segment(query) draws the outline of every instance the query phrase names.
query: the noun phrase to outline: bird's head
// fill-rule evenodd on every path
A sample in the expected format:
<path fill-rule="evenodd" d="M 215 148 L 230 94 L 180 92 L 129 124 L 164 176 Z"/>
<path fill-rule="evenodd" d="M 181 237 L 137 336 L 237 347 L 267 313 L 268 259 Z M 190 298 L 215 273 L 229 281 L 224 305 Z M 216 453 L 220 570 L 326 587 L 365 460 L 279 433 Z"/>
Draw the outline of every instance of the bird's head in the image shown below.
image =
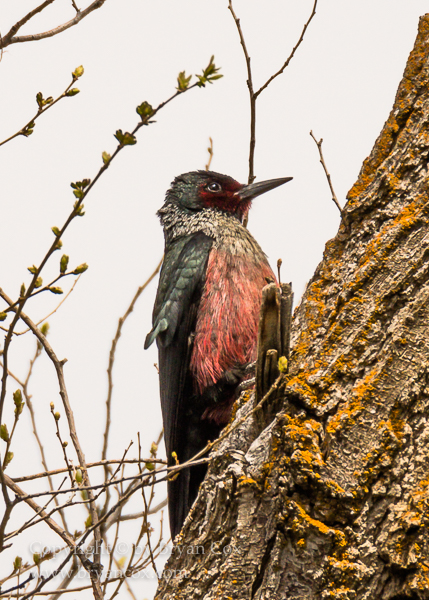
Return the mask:
<path fill-rule="evenodd" d="M 194 171 L 176 177 L 167 193 L 166 202 L 175 204 L 185 212 L 196 212 L 208 208 L 216 208 L 234 216 L 241 221 L 247 213 L 254 198 L 291 180 L 291 177 L 282 178 L 264 181 L 251 184 L 240 184 L 229 176 L 209 171 Z"/>

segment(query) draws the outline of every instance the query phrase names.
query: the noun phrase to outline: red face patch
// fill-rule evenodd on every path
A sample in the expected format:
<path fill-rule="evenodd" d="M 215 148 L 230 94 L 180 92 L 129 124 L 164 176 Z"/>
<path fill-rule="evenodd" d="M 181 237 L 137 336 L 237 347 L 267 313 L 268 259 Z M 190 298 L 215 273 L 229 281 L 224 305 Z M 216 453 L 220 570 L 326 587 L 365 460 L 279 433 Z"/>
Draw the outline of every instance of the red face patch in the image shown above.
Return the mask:
<path fill-rule="evenodd" d="M 203 203 L 208 208 L 217 208 L 226 212 L 237 216 L 242 220 L 244 216 L 248 211 L 252 201 L 241 199 L 238 193 L 243 186 L 234 179 L 227 177 L 221 179 L 216 178 L 209 179 L 200 185 L 199 190 L 199 196 Z"/>

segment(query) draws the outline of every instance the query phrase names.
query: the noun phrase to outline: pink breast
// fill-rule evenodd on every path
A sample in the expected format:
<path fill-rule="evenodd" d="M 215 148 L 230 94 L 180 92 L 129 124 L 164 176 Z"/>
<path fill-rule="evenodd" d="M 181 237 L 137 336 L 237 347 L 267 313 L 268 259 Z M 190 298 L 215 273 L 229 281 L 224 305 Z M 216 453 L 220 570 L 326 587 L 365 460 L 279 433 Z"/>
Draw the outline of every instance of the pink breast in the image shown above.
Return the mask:
<path fill-rule="evenodd" d="M 275 280 L 275 277 L 264 256 L 258 263 L 254 255 L 235 256 L 223 251 L 213 249 L 210 253 L 206 275 L 206 281 L 198 313 L 195 335 L 190 367 L 196 382 L 196 389 L 200 394 L 207 387 L 216 383 L 225 371 L 256 359 L 257 332 L 262 288 L 267 284 L 267 278 Z"/>

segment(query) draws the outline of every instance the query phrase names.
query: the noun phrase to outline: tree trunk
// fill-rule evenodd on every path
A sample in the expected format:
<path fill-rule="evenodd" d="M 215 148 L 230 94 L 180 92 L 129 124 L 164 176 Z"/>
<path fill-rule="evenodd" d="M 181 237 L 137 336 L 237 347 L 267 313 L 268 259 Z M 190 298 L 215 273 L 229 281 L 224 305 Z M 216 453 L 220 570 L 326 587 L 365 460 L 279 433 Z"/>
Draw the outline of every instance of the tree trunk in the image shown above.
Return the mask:
<path fill-rule="evenodd" d="M 339 599 L 343 600 L 429 598 L 429 459 L 429 184 L 428 173 L 429 127 L 429 14 L 420 19 L 418 37 L 406 67 L 391 114 L 348 197 L 338 235 L 326 244 L 325 255 L 294 314 L 290 371 L 281 377 L 267 404 L 277 395 L 280 409 L 272 422 L 261 426 L 261 416 L 253 412 L 253 395 L 243 396 L 235 421 L 249 415 L 214 451 L 210 470 L 165 570 L 156 598 L 193 600 L 250 599 Z"/>

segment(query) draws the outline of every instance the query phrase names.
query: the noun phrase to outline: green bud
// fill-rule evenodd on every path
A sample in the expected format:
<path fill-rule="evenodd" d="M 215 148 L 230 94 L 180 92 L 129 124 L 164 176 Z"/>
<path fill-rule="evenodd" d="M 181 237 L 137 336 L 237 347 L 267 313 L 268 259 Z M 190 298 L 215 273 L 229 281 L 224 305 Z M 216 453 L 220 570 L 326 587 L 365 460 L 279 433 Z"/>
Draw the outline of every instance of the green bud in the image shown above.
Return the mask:
<path fill-rule="evenodd" d="M 154 442 L 153 442 L 150 449 L 150 454 L 155 457 L 157 453 L 158 447 Z"/>
<path fill-rule="evenodd" d="M 87 529 L 91 527 L 92 523 L 92 519 L 91 515 L 89 515 L 86 520 L 85 523 L 85 529 Z"/>
<path fill-rule="evenodd" d="M 108 164 L 109 163 L 111 159 L 111 155 L 104 151 L 103 153 L 102 151 L 102 159 L 104 164 Z"/>
<path fill-rule="evenodd" d="M 52 232 L 57 236 L 61 235 L 60 234 L 60 231 L 58 227 L 55 226 L 51 228 Z"/>
<path fill-rule="evenodd" d="M 55 412 L 54 415 L 55 420 L 58 421 L 59 421 L 59 420 L 61 416 L 59 412 Z"/>
<path fill-rule="evenodd" d="M 43 107 L 43 96 L 41 92 L 40 92 L 36 94 L 36 100 L 40 111 Z"/>
<path fill-rule="evenodd" d="M 0 312 L 0 321 L 4 321 L 7 317 L 7 313 L 5 312 Z"/>
<path fill-rule="evenodd" d="M 147 117 L 151 117 L 154 112 L 153 108 L 148 102 L 144 101 L 140 105 L 136 107 L 136 112 L 140 115 L 143 120 Z"/>
<path fill-rule="evenodd" d="M 0 427 L 0 437 L 3 441 L 8 442 L 9 442 L 10 439 L 8 429 L 6 424 L 1 424 Z"/>
<path fill-rule="evenodd" d="M 137 143 L 137 141 L 134 135 L 127 132 L 123 133 L 122 130 L 117 130 L 115 135 L 114 136 L 123 146 L 128 145 L 133 145 Z"/>
<path fill-rule="evenodd" d="M 14 456 L 14 453 L 10 451 L 9 450 L 6 454 L 4 461 L 4 465 L 3 467 L 5 470 L 12 460 Z"/>
<path fill-rule="evenodd" d="M 35 282 L 34 286 L 36 289 L 41 287 L 43 283 L 43 279 L 41 277 L 37 277 L 37 278 Z"/>
<path fill-rule="evenodd" d="M 69 256 L 64 254 L 61 258 L 60 263 L 60 273 L 63 274 L 67 271 L 67 268 L 69 260 Z"/>
<path fill-rule="evenodd" d="M 288 362 L 286 357 L 285 356 L 281 356 L 278 361 L 278 367 L 280 372 L 282 373 L 286 373 L 288 368 Z"/>
<path fill-rule="evenodd" d="M 63 448 L 66 448 L 68 446 L 68 442 L 66 441 L 65 440 L 62 444 Z"/>
<path fill-rule="evenodd" d="M 181 71 L 183 72 L 180 72 L 177 78 L 177 81 L 178 85 L 176 89 L 180 92 L 182 92 L 188 89 L 190 81 L 192 77 L 192 74 L 188 77 L 186 77 L 185 71 Z"/>
<path fill-rule="evenodd" d="M 15 406 L 15 416 L 18 417 L 22 412 L 25 405 L 25 404 L 22 399 L 22 394 L 20 388 L 13 393 L 13 399 Z"/>
<path fill-rule="evenodd" d="M 80 91 L 78 88 L 73 88 L 66 92 L 65 96 L 68 97 L 74 96 L 81 92 Z"/>
<path fill-rule="evenodd" d="M 31 135 L 33 132 L 35 126 L 35 122 L 33 121 L 32 121 L 28 124 L 27 124 L 21 132 L 22 134 L 23 135 L 27 137 Z"/>
<path fill-rule="evenodd" d="M 156 468 L 155 467 L 154 463 L 150 462 L 146 462 L 145 465 L 148 471 L 152 471 Z"/>
<path fill-rule="evenodd" d="M 84 263 L 75 268 L 75 269 L 73 272 L 73 274 L 80 274 L 84 272 L 88 269 L 88 265 L 85 263 Z"/>
<path fill-rule="evenodd" d="M 20 556 L 16 556 L 16 557 L 13 563 L 13 571 L 15 572 L 19 570 L 21 568 L 22 564 L 22 559 Z"/>
<path fill-rule="evenodd" d="M 75 479 L 78 484 L 82 483 L 83 479 L 83 477 L 81 469 L 76 469 L 75 475 Z"/>
<path fill-rule="evenodd" d="M 30 273 L 32 274 L 36 274 L 38 269 L 37 268 L 34 264 L 32 267 L 27 268 Z"/>
<path fill-rule="evenodd" d="M 63 242 L 59 239 L 58 239 L 55 245 L 55 246 L 54 250 L 58 250 L 62 248 L 63 244 Z"/>
<path fill-rule="evenodd" d="M 41 333 L 45 336 L 47 336 L 49 331 L 49 327 L 50 327 L 48 322 L 44 322 L 40 329 Z"/>
<path fill-rule="evenodd" d="M 51 286 L 47 288 L 50 291 L 55 294 L 63 294 L 63 290 L 59 287 L 55 286 Z"/>
<path fill-rule="evenodd" d="M 74 208 L 76 213 L 76 216 L 84 216 L 85 213 L 83 209 L 84 209 L 84 205 L 82 204 L 78 204 L 78 202 L 77 200 L 74 204 Z"/>
<path fill-rule="evenodd" d="M 23 298 L 25 296 L 26 290 L 26 288 L 24 282 L 21 286 L 20 291 L 20 298 Z"/>
<path fill-rule="evenodd" d="M 197 83 L 198 87 L 205 87 L 205 83 L 214 83 L 212 82 L 219 79 L 224 76 L 217 72 L 221 69 L 215 67 L 214 60 L 214 56 L 212 56 L 210 60 L 209 64 L 203 71 L 203 75 L 197 75 L 199 82 Z"/>
<path fill-rule="evenodd" d="M 73 78 L 77 79 L 81 77 L 83 75 L 84 71 L 84 69 L 82 65 L 78 67 L 72 72 L 72 74 Z"/>
<path fill-rule="evenodd" d="M 38 553 L 34 553 L 33 556 L 33 560 L 36 565 L 40 564 L 41 558 L 40 554 Z"/>

